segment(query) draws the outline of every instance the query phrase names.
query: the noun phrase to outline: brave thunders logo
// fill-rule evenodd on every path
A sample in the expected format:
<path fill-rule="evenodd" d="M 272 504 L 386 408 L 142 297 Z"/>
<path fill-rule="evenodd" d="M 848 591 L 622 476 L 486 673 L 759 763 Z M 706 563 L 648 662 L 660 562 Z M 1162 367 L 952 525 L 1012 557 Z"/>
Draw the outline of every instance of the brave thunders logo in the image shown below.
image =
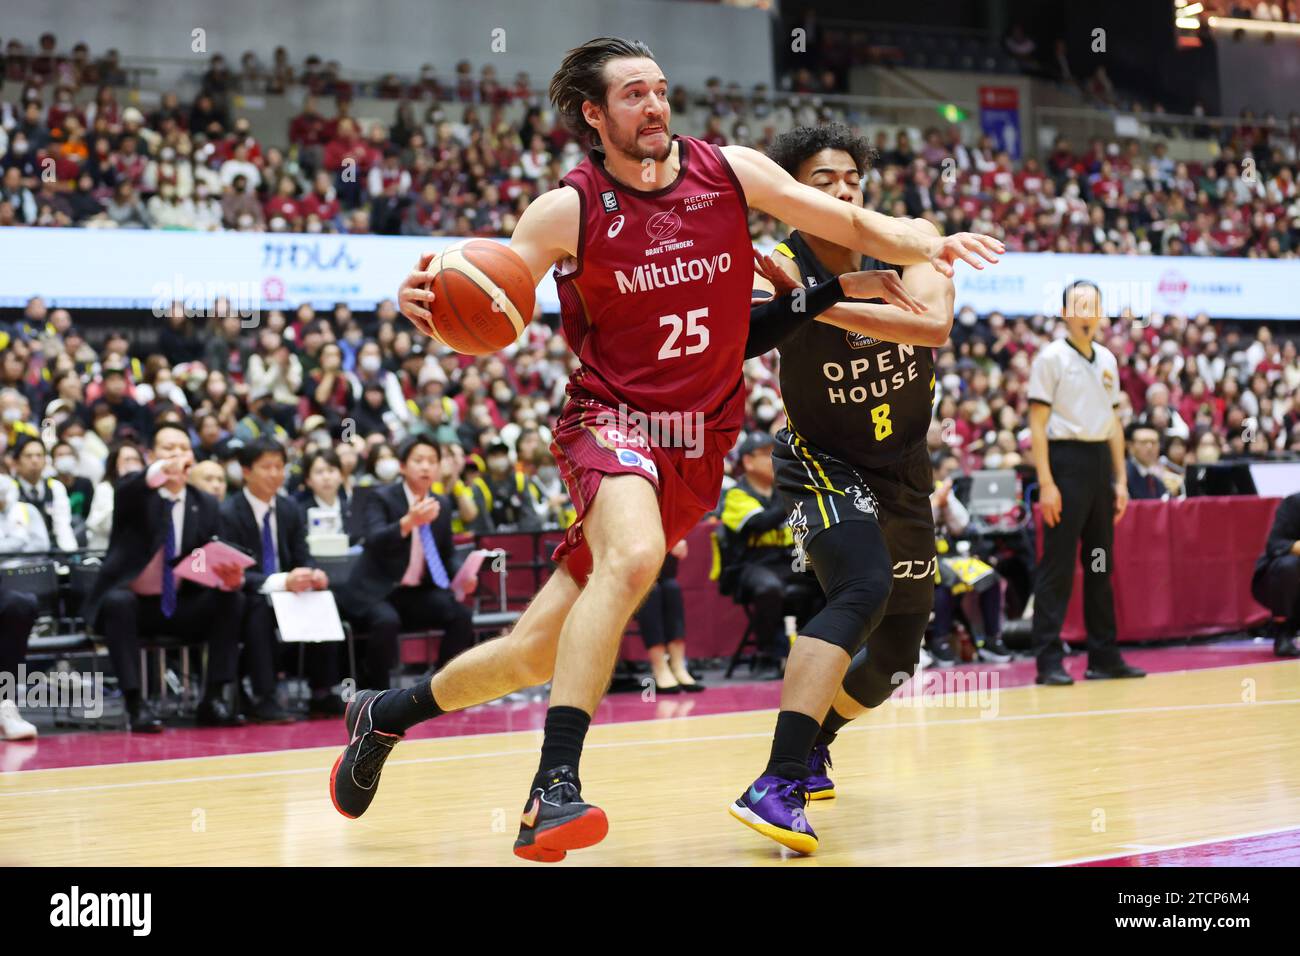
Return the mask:
<path fill-rule="evenodd" d="M 681 229 L 682 219 L 673 209 L 653 214 L 646 222 L 646 231 L 649 238 L 656 243 L 663 244 L 671 240 Z"/>

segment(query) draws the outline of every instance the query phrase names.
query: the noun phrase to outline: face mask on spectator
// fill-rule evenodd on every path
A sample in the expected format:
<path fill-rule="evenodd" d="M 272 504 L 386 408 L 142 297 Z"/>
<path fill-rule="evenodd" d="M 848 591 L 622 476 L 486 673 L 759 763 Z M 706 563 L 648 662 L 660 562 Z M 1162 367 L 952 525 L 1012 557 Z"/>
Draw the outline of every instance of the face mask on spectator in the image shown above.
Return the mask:
<path fill-rule="evenodd" d="M 372 374 L 378 372 L 382 364 L 381 360 L 378 356 L 370 355 L 366 355 L 361 358 L 360 365 L 365 372 Z"/>
<path fill-rule="evenodd" d="M 21 416 L 21 410 L 17 407 L 11 407 L 5 409 L 3 413 L 3 420 L 6 422 L 11 423 L 19 420 Z"/>
<path fill-rule="evenodd" d="M 558 480 L 559 472 L 557 467 L 547 466 L 539 468 L 537 474 L 540 481 L 546 484 L 552 484 Z"/>
<path fill-rule="evenodd" d="M 20 156 L 25 154 L 28 150 L 28 144 L 24 141 L 16 141 L 11 143 L 10 149 L 13 154 Z"/>
<path fill-rule="evenodd" d="M 398 460 L 394 458 L 387 458 L 379 460 L 375 467 L 375 475 L 381 482 L 388 482 L 394 480 L 400 472 L 400 464 Z"/>
<path fill-rule="evenodd" d="M 80 452 L 84 449 L 85 441 L 85 437 L 81 435 L 76 435 L 74 436 L 68 436 L 66 440 L 73 449 Z"/>
<path fill-rule="evenodd" d="M 242 468 L 238 462 L 232 461 L 227 465 L 226 470 L 228 481 L 234 483 L 238 483 L 242 482 Z"/>
<path fill-rule="evenodd" d="M 62 475 L 72 474 L 75 470 L 77 465 L 77 458 L 69 456 L 60 456 L 54 459 L 54 465 L 56 472 Z"/>
<path fill-rule="evenodd" d="M 325 447 L 330 447 L 331 443 L 331 439 L 328 431 L 320 429 L 311 432 L 309 436 L 309 441 L 318 445 Z"/>

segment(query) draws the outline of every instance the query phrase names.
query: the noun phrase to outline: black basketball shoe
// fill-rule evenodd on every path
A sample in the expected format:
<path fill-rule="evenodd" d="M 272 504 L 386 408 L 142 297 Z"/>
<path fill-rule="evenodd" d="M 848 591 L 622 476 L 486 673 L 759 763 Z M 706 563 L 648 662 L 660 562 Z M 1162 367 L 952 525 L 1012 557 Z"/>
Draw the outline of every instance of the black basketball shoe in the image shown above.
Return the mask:
<path fill-rule="evenodd" d="M 521 858 L 539 862 L 558 862 L 566 857 L 567 851 L 591 846 L 601 841 L 608 832 L 608 821 L 602 810 L 583 801 L 580 792 L 580 782 L 572 766 L 561 766 L 545 773 L 543 785 L 535 787 L 529 797 L 522 816 L 519 834 L 514 846 L 514 853 Z"/>
<path fill-rule="evenodd" d="M 349 743 L 334 765 L 330 779 L 330 795 L 335 808 L 346 817 L 354 819 L 360 817 L 367 809 L 375 796 L 380 775 L 385 761 L 402 735 L 385 733 L 374 728 L 371 710 L 375 701 L 387 691 L 362 690 L 348 704 L 344 714 Z"/>

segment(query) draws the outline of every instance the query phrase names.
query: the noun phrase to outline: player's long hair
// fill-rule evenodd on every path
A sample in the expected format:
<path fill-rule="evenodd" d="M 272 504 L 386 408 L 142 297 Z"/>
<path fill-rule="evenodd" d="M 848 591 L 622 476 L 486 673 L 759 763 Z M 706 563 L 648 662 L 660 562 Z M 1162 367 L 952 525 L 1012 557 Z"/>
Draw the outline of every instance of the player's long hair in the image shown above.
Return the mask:
<path fill-rule="evenodd" d="M 600 37 L 591 40 L 569 51 L 550 82 L 549 96 L 566 128 L 588 147 L 599 145 L 599 133 L 585 121 L 582 111 L 583 102 L 590 101 L 606 106 L 607 101 L 607 88 L 604 72 L 605 63 L 618 58 L 655 58 L 650 49 L 642 42 L 613 37 Z"/>

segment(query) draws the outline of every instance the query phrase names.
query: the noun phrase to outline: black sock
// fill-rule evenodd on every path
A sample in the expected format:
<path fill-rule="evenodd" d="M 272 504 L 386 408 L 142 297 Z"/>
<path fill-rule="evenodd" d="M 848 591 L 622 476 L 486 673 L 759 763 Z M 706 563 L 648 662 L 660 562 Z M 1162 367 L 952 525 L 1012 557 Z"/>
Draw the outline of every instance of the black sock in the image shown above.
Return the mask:
<path fill-rule="evenodd" d="M 807 775 L 807 762 L 810 751 L 820 729 L 817 721 L 808 715 L 797 712 L 784 710 L 779 713 L 769 761 L 763 774 L 780 776 L 789 779 L 801 779 Z"/>
<path fill-rule="evenodd" d="M 852 720 L 842 716 L 832 706 L 829 710 L 816 739 L 816 744 L 828 746 L 835 740 L 838 732 Z"/>
<path fill-rule="evenodd" d="M 543 786 L 543 776 L 549 771 L 561 766 L 571 766 L 576 776 L 586 734 L 592 717 L 577 707 L 553 706 L 547 710 L 539 769 L 534 781 L 534 787 Z"/>
<path fill-rule="evenodd" d="M 133 689 L 123 691 L 127 713 L 136 717 L 139 713 L 141 701 L 141 689 Z"/>
<path fill-rule="evenodd" d="M 433 697 L 430 674 L 425 676 L 413 687 L 385 693 L 371 706 L 371 715 L 376 729 L 389 734 L 405 734 L 412 726 L 444 714 Z"/>

